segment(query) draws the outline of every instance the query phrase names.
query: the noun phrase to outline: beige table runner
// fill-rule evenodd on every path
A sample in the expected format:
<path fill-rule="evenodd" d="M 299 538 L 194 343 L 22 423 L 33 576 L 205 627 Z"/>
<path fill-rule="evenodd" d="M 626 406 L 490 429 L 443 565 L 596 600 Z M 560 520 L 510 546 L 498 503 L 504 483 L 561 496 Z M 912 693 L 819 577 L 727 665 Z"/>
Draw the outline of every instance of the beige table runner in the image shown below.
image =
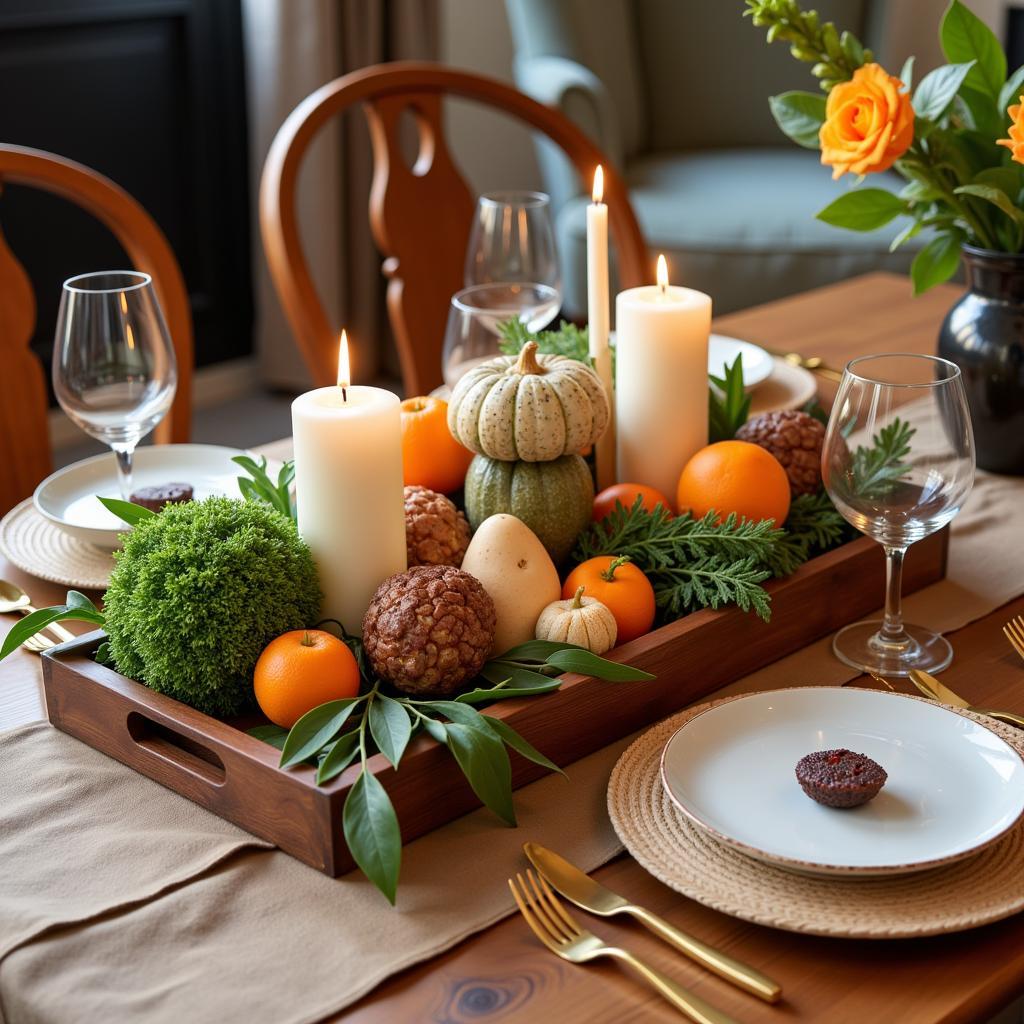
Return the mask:
<path fill-rule="evenodd" d="M 357 873 L 333 882 L 276 851 L 244 852 L 218 862 L 238 831 L 65 736 L 35 726 L 0 739 L 7 779 L 0 806 L 0 935 L 6 939 L 9 919 L 35 938 L 19 946 L 0 963 L 0 1011 L 11 1024 L 24 1021 L 124 1020 L 211 1021 L 254 1019 L 290 1022 L 311 1021 L 341 1009 L 400 969 L 435 955 L 512 911 L 504 879 L 523 866 L 521 843 L 529 837 L 558 849 L 589 871 L 619 851 L 604 808 L 608 774 L 626 740 L 569 767 L 571 782 L 552 776 L 516 792 L 521 828 L 508 830 L 483 809 L 407 846 L 397 908 L 388 905 Z M 1024 481 L 980 475 L 975 491 L 953 528 L 949 579 L 907 599 L 907 617 L 947 632 L 968 623 L 1024 592 L 1024 547 L 1019 542 Z M 737 682 L 725 692 L 844 682 L 855 674 L 833 658 L 826 639 Z M 119 832 L 115 842 L 71 844 L 64 836 L 100 834 L 112 822 L 113 804 L 132 801 L 131 831 Z M 169 849 L 175 878 L 193 878 L 141 904 L 129 905 L 123 893 L 151 891 L 167 869 Z M 91 906 L 109 911 L 83 924 L 72 890 L 77 879 L 91 895 Z M 26 809 L 18 818 L 19 840 L 11 846 L 6 814 L 9 799 Z M 54 802 L 53 788 L 80 777 L 74 800 Z M 151 841 L 163 824 L 174 834 L 164 846 Z M 57 917 L 67 923 L 38 935 L 39 923 Z M 32 893 L 38 893 L 45 913 L 31 913 Z M 16 862 L 7 861 L 7 845 L 20 853 Z M 994 629 L 994 650 L 1004 642 Z M 69 913 L 59 911 L 68 892 Z M 115 855 L 116 871 L 103 862 Z"/>

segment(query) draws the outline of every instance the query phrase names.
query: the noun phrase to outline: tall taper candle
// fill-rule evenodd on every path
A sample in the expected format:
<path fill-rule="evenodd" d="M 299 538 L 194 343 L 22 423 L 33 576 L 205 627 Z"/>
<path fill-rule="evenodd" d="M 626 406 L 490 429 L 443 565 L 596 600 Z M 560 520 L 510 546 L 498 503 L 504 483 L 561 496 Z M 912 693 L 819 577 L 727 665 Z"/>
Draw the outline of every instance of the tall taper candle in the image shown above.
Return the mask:
<path fill-rule="evenodd" d="M 609 346 L 609 322 L 608 207 L 603 201 L 603 170 L 599 164 L 595 172 L 592 196 L 593 202 L 587 208 L 587 263 L 589 352 L 608 397 L 610 413 L 609 424 L 604 434 L 596 443 L 596 467 L 598 488 L 603 489 L 616 482 L 616 450 L 615 401 L 611 354 Z"/>
<path fill-rule="evenodd" d="M 708 348 L 712 305 L 710 297 L 697 291 L 668 285 L 664 256 L 658 260 L 658 285 L 625 290 L 616 297 L 617 344 L 616 353 L 616 383 L 618 480 L 657 487 L 674 505 L 679 477 L 688 459 L 708 442 Z"/>
<path fill-rule="evenodd" d="M 310 546 L 318 567 L 323 594 L 322 617 L 338 619 L 349 633 L 361 634 L 362 618 L 377 587 L 388 576 L 406 570 L 406 561 L 400 409 L 399 396 L 380 388 L 350 385 L 348 377 L 347 340 L 342 333 L 338 385 L 301 394 L 292 404 L 298 532 Z"/>

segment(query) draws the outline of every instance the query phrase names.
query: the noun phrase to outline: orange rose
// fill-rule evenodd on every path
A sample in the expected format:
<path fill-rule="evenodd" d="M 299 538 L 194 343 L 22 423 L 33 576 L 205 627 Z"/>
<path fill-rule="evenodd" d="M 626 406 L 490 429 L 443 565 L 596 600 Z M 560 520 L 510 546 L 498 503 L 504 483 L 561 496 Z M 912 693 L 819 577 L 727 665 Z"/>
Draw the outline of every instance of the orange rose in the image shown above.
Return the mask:
<path fill-rule="evenodd" d="M 820 130 L 821 162 L 833 168 L 833 178 L 837 179 L 845 173 L 866 174 L 887 170 L 911 146 L 914 130 L 914 114 L 909 95 L 900 91 L 903 83 L 874 62 L 856 69 L 851 80 L 834 86 L 827 97 L 826 119 Z"/>
<path fill-rule="evenodd" d="M 1008 130 L 1009 138 L 997 140 L 997 144 L 1010 148 L 1012 155 L 1012 159 L 1016 162 L 1024 164 L 1024 117 L 1022 117 L 1022 105 L 1024 105 L 1024 96 L 1020 96 L 1021 103 L 1009 107 L 1007 112 L 1013 122 Z"/>

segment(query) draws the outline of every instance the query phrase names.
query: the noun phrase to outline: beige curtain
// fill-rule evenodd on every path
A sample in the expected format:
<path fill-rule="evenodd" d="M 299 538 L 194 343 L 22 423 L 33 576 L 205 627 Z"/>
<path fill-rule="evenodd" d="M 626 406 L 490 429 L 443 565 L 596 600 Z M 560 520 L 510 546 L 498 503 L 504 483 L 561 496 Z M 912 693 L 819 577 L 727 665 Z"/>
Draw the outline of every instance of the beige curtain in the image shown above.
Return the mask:
<path fill-rule="evenodd" d="M 438 0 L 243 0 L 248 98 L 258 356 L 262 379 L 270 386 L 299 391 L 309 386 L 310 379 L 272 287 L 260 241 L 256 200 L 265 155 L 281 123 L 302 99 L 329 80 L 361 67 L 396 59 L 435 59 L 438 51 Z M 384 283 L 369 228 L 367 210 L 372 167 L 368 133 L 360 110 L 345 116 L 337 131 L 324 130 L 308 153 L 300 177 L 298 203 L 303 243 L 318 290 L 333 323 L 347 327 L 354 346 L 353 370 L 364 382 L 396 368 L 383 302 Z"/>

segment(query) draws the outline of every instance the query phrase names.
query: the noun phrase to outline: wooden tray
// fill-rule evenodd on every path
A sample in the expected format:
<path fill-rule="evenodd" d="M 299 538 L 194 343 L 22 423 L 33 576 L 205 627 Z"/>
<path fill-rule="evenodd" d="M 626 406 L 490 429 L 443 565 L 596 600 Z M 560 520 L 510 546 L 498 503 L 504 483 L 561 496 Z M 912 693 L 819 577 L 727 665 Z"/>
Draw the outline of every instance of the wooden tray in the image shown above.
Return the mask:
<path fill-rule="evenodd" d="M 317 787 L 311 766 L 280 771 L 278 750 L 246 734 L 240 726 L 216 720 L 95 663 L 92 656 L 104 634 L 92 633 L 43 655 L 43 677 L 48 716 L 52 724 L 333 877 L 354 867 L 342 833 L 342 805 L 359 769 L 356 765 L 325 786 Z M 806 563 L 790 577 L 771 583 L 772 621 L 767 624 L 736 609 L 697 612 L 616 649 L 611 657 L 657 674 L 654 682 L 618 684 L 567 674 L 560 689 L 543 697 L 498 702 L 484 712 L 504 719 L 546 755 L 564 765 L 676 711 L 749 672 L 797 650 L 882 606 L 885 566 L 880 546 L 864 537 Z M 480 805 L 449 753 L 429 737 L 419 736 L 411 744 L 397 773 L 379 754 L 368 762 L 394 801 L 405 841 L 417 837 Z M 909 593 L 941 579 L 945 573 L 948 533 L 944 530 L 912 546 L 904 568 L 904 592 Z M 522 786 L 546 771 L 512 752 L 513 786 Z"/>

